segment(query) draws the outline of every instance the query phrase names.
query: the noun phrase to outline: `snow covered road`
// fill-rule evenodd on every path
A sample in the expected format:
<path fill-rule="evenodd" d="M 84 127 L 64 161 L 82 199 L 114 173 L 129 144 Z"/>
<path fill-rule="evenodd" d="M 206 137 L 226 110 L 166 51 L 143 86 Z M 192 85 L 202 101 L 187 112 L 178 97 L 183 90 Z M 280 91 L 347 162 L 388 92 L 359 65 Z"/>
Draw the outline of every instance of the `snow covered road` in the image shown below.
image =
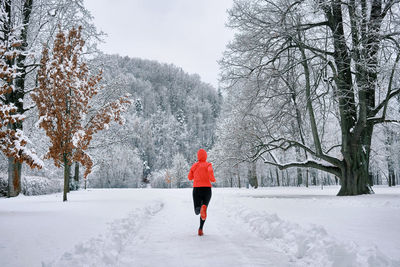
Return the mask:
<path fill-rule="evenodd" d="M 322 193 L 317 188 L 309 189 L 278 189 L 241 190 L 235 189 L 214 189 L 204 230 L 205 236 L 197 236 L 199 217 L 194 215 L 191 197 L 191 189 L 160 190 L 156 189 L 122 189 L 81 191 L 70 193 L 69 203 L 62 203 L 60 194 L 9 199 L 0 199 L 0 255 L 2 266 L 199 266 L 400 266 L 396 252 L 399 245 L 400 201 L 400 190 L 364 197 L 338 198 L 333 196 L 333 191 L 326 190 Z M 381 228 L 373 221 L 367 221 L 360 215 L 372 208 L 379 210 L 383 226 L 390 217 L 392 228 Z M 336 226 L 341 220 L 337 213 L 328 214 L 325 210 L 336 210 L 346 202 L 349 208 L 342 210 L 350 223 L 347 230 L 345 225 Z M 373 232 L 374 244 L 361 237 Z M 304 219 L 299 219 L 306 209 L 314 210 Z M 347 232 L 347 239 L 340 236 L 337 232 Z M 354 227 L 358 225 L 364 225 L 358 232 Z M 356 210 L 355 216 L 350 215 Z"/>

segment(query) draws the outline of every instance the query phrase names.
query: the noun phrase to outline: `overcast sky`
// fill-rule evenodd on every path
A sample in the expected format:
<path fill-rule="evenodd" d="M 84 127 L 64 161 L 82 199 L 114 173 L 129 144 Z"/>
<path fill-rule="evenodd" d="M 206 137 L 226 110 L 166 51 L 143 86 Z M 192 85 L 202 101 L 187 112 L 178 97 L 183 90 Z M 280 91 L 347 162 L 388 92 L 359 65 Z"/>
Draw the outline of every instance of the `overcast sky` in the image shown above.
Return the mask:
<path fill-rule="evenodd" d="M 217 62 L 221 57 L 226 45 L 233 35 L 231 31 L 224 26 L 227 19 L 226 10 L 232 6 L 232 0 L 84 0 L 85 5 L 94 17 L 94 22 L 98 28 L 109 35 L 105 39 L 105 43 L 100 45 L 100 49 L 106 53 L 157 60 L 164 63 L 172 63 L 189 73 L 198 73 L 202 80 L 215 86 L 218 85 L 218 77 L 219 71 Z"/>

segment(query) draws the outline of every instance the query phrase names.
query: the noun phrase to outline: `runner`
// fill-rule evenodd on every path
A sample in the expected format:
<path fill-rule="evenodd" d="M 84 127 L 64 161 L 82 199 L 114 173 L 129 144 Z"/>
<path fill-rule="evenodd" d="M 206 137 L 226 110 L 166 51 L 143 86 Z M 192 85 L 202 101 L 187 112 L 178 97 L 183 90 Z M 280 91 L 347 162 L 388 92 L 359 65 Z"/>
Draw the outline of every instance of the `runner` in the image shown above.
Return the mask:
<path fill-rule="evenodd" d="M 191 168 L 188 177 L 189 180 L 193 180 L 193 198 L 195 214 L 198 215 L 200 214 L 200 226 L 198 230 L 198 235 L 201 236 L 203 235 L 203 228 L 207 215 L 207 208 L 209 204 L 211 197 L 212 193 L 211 188 L 212 187 L 211 182 L 216 182 L 213 171 L 212 164 L 206 161 L 207 157 L 207 152 L 203 149 L 199 149 L 197 154 L 198 162 L 194 163 Z"/>

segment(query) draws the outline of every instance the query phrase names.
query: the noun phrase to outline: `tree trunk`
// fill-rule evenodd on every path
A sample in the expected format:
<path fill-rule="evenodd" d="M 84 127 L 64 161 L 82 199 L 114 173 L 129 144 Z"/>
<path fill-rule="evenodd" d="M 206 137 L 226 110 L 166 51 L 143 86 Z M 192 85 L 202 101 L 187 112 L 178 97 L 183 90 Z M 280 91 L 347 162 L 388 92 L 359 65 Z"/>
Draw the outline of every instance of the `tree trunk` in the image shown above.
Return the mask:
<path fill-rule="evenodd" d="M 71 182 L 70 180 L 70 190 L 77 190 L 79 187 L 79 162 L 75 162 L 74 165 L 74 178 Z"/>
<path fill-rule="evenodd" d="M 345 162 L 345 166 L 342 170 L 341 184 L 341 188 L 338 194 L 338 196 L 369 194 L 373 193 L 373 192 L 369 184 L 369 174 L 368 170 L 369 164 L 369 158 L 367 149 L 363 148 L 359 145 L 356 145 L 352 155 L 351 162 Z"/>
<path fill-rule="evenodd" d="M 301 186 L 302 182 L 303 184 L 302 170 L 301 168 L 297 168 L 296 170 L 297 174 L 297 179 L 296 184 L 297 186 Z M 296 159 L 297 161 L 301 161 L 301 152 L 300 147 L 296 147 L 295 149 L 296 153 Z M 305 153 L 306 157 L 307 157 L 306 151 Z M 299 127 L 300 129 L 300 126 Z"/>
<path fill-rule="evenodd" d="M 306 169 L 306 186 L 308 189 L 309 185 L 309 171 L 310 170 Z"/>
<path fill-rule="evenodd" d="M 286 170 L 286 174 L 287 186 L 290 186 L 290 178 L 287 168 Z"/>
<path fill-rule="evenodd" d="M 277 185 L 279 188 L 280 184 L 279 175 L 278 168 L 274 168 L 276 169 L 276 175 Z"/>
<path fill-rule="evenodd" d="M 370 194 L 372 191 L 368 183 L 368 176 L 366 176 L 366 174 L 365 169 L 364 171 L 362 167 L 359 169 L 351 169 L 349 168 L 342 172 L 341 184 L 341 188 L 338 194 L 337 193 L 338 196 L 355 195 L 366 194 Z"/>
<path fill-rule="evenodd" d="M 8 197 L 13 197 L 18 196 L 21 191 L 21 173 L 22 165 L 20 162 L 16 161 L 14 157 L 9 157 L 8 160 Z M 22 129 L 22 123 L 15 123 L 13 124 L 9 124 L 8 127 L 9 128 L 13 130 Z"/>
<path fill-rule="evenodd" d="M 386 142 L 385 140 L 386 152 L 386 157 L 388 172 L 388 186 L 390 187 L 394 184 L 395 184 L 394 180 L 395 178 L 394 161 L 392 155 L 392 151 L 391 147 L 393 146 L 394 140 L 394 133 L 391 129 L 387 128 L 385 128 Z"/>
<path fill-rule="evenodd" d="M 388 162 L 388 185 L 389 187 L 394 186 L 395 186 L 395 172 L 393 166 L 393 162 L 389 161 Z"/>
<path fill-rule="evenodd" d="M 248 170 L 248 179 L 251 186 L 255 188 L 258 188 L 258 182 L 256 170 L 256 162 L 250 162 L 251 165 Z"/>
<path fill-rule="evenodd" d="M 75 168 L 74 172 L 75 170 L 74 175 L 74 181 L 79 182 L 79 163 L 77 162 L 75 162 Z"/>
<path fill-rule="evenodd" d="M 238 164 L 236 165 L 237 175 L 238 183 L 238 187 L 241 188 L 240 173 Z"/>
<path fill-rule="evenodd" d="M 18 196 L 18 195 L 21 191 L 21 171 L 22 165 L 20 162 L 16 161 L 14 157 L 9 157 L 8 160 L 8 195 L 9 197 L 13 197 Z M 15 130 L 22 130 L 22 122 L 20 123 L 9 124 L 8 128 Z"/>
<path fill-rule="evenodd" d="M 11 156 L 8 160 L 8 167 L 9 187 L 8 191 L 9 193 L 9 197 L 14 197 L 18 195 L 21 191 L 21 170 L 22 164 L 14 159 Z M 6 96 L 9 103 L 13 103 L 17 108 L 17 114 L 23 114 L 23 103 L 17 100 L 23 98 L 23 92 L 17 89 L 11 93 Z M 22 121 L 17 123 L 8 124 L 8 128 L 15 131 L 20 130 L 22 131 L 23 127 Z"/>
<path fill-rule="evenodd" d="M 312 170 L 311 177 L 312 175 L 312 185 L 316 186 L 317 184 L 317 174 L 316 170 Z"/>
<path fill-rule="evenodd" d="M 368 119 L 377 115 L 374 111 L 375 107 L 375 98 L 377 75 L 376 69 L 378 65 L 377 54 L 380 47 L 380 42 L 381 38 L 379 33 L 382 20 L 382 3 L 379 1 L 372 1 L 372 5 L 368 25 L 368 30 L 359 32 L 357 26 L 360 22 L 355 15 L 350 12 L 350 21 L 351 25 L 352 39 L 355 43 L 355 49 L 351 53 L 347 47 L 343 21 L 341 1 L 333 1 L 330 10 L 325 10 L 328 17 L 328 24 L 333 33 L 334 59 L 338 71 L 336 81 L 338 95 L 342 140 L 343 165 L 340 167 L 341 171 L 341 188 L 338 194 L 339 196 L 348 195 L 356 195 L 373 193 L 369 181 L 369 161 L 371 141 L 374 125 L 372 121 Z M 352 59 L 353 57 L 355 68 L 355 74 L 354 79 L 357 84 L 358 102 L 356 105 L 355 92 L 352 73 Z M 357 45 L 360 39 L 365 44 L 362 50 Z M 368 12 L 367 7 L 362 6 L 362 12 Z M 362 23 L 366 23 L 363 19 Z"/>
<path fill-rule="evenodd" d="M 20 162 L 16 162 L 14 158 L 9 156 L 8 161 L 8 197 L 13 197 L 18 196 L 21 191 L 21 167 L 22 167 Z"/>
<path fill-rule="evenodd" d="M 69 191 L 69 187 L 70 169 L 71 165 L 70 164 L 66 154 L 63 155 L 64 169 L 64 186 L 63 197 L 63 201 L 67 201 L 67 194 Z"/>
<path fill-rule="evenodd" d="M 302 182 L 302 170 L 301 168 L 297 168 L 297 186 L 301 186 Z"/>
<path fill-rule="evenodd" d="M 372 172 L 370 170 L 368 175 L 369 177 L 368 176 L 369 180 L 369 183 L 371 187 L 374 185 L 374 178 L 372 177 L 374 177 Z"/>
<path fill-rule="evenodd" d="M 254 183 L 254 188 L 258 188 L 259 184 L 258 185 L 257 169 L 256 162 L 253 162 L 252 167 L 252 171 Z"/>
<path fill-rule="evenodd" d="M 27 41 L 28 27 L 33 4 L 33 0 L 28 0 L 24 2 L 23 11 L 23 23 L 19 38 L 22 42 L 18 49 L 22 51 L 16 59 L 16 63 L 18 67 L 19 75 L 16 76 L 15 81 L 15 90 L 6 95 L 6 102 L 14 104 L 17 109 L 17 113 L 22 115 L 25 111 L 23 107 L 23 100 L 25 93 L 25 84 L 26 68 L 25 64 L 26 52 L 28 46 Z M 8 158 L 8 197 L 16 197 L 21 191 L 21 163 L 14 160 L 14 158 Z M 9 18 L 7 29 L 12 29 L 11 20 L 12 15 L 11 12 L 11 1 L 6 1 L 5 4 L 6 12 Z M 9 128 L 15 130 L 22 130 L 23 126 L 22 122 L 18 123 L 9 124 Z M 8 62 L 10 65 L 12 62 Z"/>

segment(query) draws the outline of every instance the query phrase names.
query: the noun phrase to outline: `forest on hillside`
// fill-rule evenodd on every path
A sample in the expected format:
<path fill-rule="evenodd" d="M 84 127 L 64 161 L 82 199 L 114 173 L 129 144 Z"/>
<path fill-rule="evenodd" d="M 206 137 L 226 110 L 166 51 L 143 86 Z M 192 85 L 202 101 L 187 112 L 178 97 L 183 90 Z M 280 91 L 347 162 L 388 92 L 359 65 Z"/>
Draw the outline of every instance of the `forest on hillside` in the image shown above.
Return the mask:
<path fill-rule="evenodd" d="M 117 96 L 122 94 L 129 93 L 133 103 L 125 115 L 126 123 L 122 126 L 115 124 L 110 127 L 107 132 L 98 135 L 91 153 L 96 160 L 97 167 L 91 176 L 91 186 L 100 187 L 138 187 L 143 186 L 142 182 L 145 172 L 153 186 L 164 187 L 186 187 L 189 183 L 183 183 L 186 177 L 189 165 L 197 160 L 196 153 L 199 148 L 210 149 L 214 143 L 214 134 L 216 127 L 216 121 L 220 112 L 222 97 L 211 85 L 203 83 L 198 75 L 189 75 L 179 68 L 170 64 L 162 64 L 155 61 L 136 59 L 114 55 L 101 55 L 95 61 L 103 66 L 105 87 L 113 89 L 104 91 L 107 97 Z M 168 183 L 165 175 L 168 169 L 177 169 L 171 172 L 171 176 L 179 176 Z"/>

